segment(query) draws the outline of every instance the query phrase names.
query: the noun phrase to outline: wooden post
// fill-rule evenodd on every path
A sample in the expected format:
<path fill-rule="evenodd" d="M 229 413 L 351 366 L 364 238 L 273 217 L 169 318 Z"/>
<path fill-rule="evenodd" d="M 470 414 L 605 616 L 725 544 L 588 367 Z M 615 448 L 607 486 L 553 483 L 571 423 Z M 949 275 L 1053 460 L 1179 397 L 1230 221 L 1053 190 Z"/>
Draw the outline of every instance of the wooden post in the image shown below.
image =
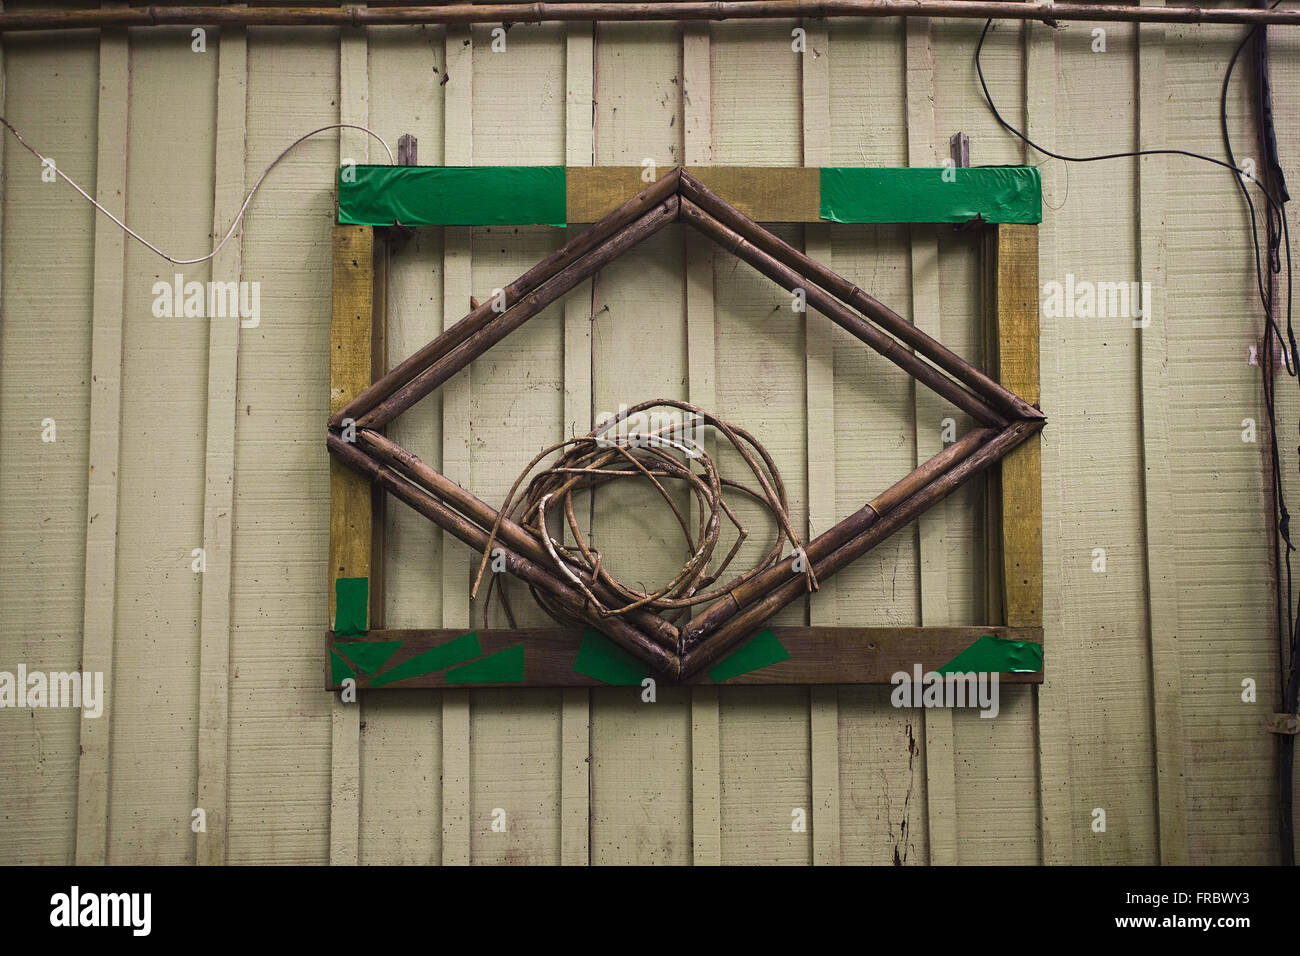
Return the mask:
<path fill-rule="evenodd" d="M 206 565 L 201 587 L 199 726 L 197 780 L 198 805 L 207 811 L 207 827 L 195 835 L 196 864 L 220 866 L 226 863 L 228 802 L 230 689 L 234 487 L 240 318 L 211 323 L 209 335 L 203 543 Z M 213 231 L 220 235 L 237 214 L 245 194 L 245 166 L 248 70 L 246 30 L 234 27 L 221 31 L 217 91 L 217 144 Z M 242 237 L 241 233 L 212 259 L 213 281 L 238 281 L 242 274 Z"/>
<path fill-rule="evenodd" d="M 991 228 L 985 258 L 990 277 L 988 289 L 997 345 L 996 361 L 1000 382 L 1030 403 L 1039 402 L 1038 242 L 1037 225 L 1003 224 Z M 1002 461 L 1000 487 L 1002 590 L 1005 623 L 1009 626 L 1041 627 L 1043 601 L 1041 459 L 1039 439 L 1034 436 Z"/>
<path fill-rule="evenodd" d="M 375 352 L 375 236 L 373 227 L 335 225 L 333 232 L 333 311 L 330 340 L 330 411 L 342 408 L 372 381 Z M 331 456 L 330 467 L 329 619 L 331 631 L 335 626 L 337 580 L 341 578 L 365 578 L 371 582 L 374 514 L 370 481 Z M 357 863 L 359 827 L 359 735 L 347 730 L 358 715 L 349 708 L 359 708 L 360 702 L 344 703 L 335 699 L 333 716 L 336 726 L 331 762 L 330 863 Z M 378 607 L 375 590 L 369 590 L 369 608 Z"/>
<path fill-rule="evenodd" d="M 108 693 L 99 719 L 80 715 L 75 862 L 80 866 L 108 863 L 113 668 L 118 526 L 118 466 L 121 442 L 122 356 L 124 309 L 124 235 L 110 221 L 97 216 L 94 226 L 94 264 L 89 401 L 89 472 L 87 493 L 82 668 L 89 673 L 102 672 Z M 126 149 L 128 133 L 130 50 L 125 31 L 103 31 L 99 47 L 99 81 L 104 92 L 99 102 L 96 191 L 99 201 L 111 205 L 126 191 Z"/>
<path fill-rule="evenodd" d="M 404 134 L 399 137 L 398 144 L 398 165 L 407 166 L 413 166 L 418 165 L 418 140 L 413 134 Z"/>

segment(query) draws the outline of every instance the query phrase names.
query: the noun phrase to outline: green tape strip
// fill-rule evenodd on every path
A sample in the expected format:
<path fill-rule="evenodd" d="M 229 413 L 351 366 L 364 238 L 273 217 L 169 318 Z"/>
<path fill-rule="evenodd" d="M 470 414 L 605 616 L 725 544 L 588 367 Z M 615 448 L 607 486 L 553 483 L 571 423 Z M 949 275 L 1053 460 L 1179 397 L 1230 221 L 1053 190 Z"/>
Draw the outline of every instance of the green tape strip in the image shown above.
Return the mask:
<path fill-rule="evenodd" d="M 849 223 L 966 223 L 978 215 L 990 223 L 1041 223 L 1041 176 L 1034 167 L 922 168 L 860 168 L 830 167 L 820 170 L 820 215 L 825 220 Z"/>
<path fill-rule="evenodd" d="M 482 653 L 477 631 L 473 631 L 453 640 L 437 646 L 412 657 L 372 679 L 369 686 L 377 687 L 440 670 L 476 657 Z"/>
<path fill-rule="evenodd" d="M 450 670 L 446 673 L 446 679 L 449 684 L 471 683 L 520 683 L 524 681 L 525 673 L 524 646 L 520 644 L 494 654 Z"/>
<path fill-rule="evenodd" d="M 598 631 L 589 628 L 584 632 L 582 642 L 573 666 L 574 671 L 611 685 L 626 686 L 640 686 L 643 680 L 651 674 L 646 664 L 618 646 Z"/>
<path fill-rule="evenodd" d="M 368 625 L 368 577 L 354 577 L 352 578 L 337 578 L 336 583 L 336 605 L 334 629 L 335 636 L 354 636 L 366 633 Z"/>
<path fill-rule="evenodd" d="M 337 642 L 336 647 L 343 651 L 352 662 L 365 673 L 372 674 L 380 668 L 403 644 L 399 641 L 364 641 L 360 642 Z"/>
<path fill-rule="evenodd" d="M 339 223 L 377 226 L 518 225 L 539 224 L 565 227 L 567 221 L 565 166 L 408 167 L 359 165 L 340 167 L 338 185 Z"/>
<path fill-rule="evenodd" d="M 709 672 L 711 679 L 717 683 L 754 671 L 790 658 L 790 654 L 771 630 L 764 630 L 724 659 Z"/>
<path fill-rule="evenodd" d="M 355 680 L 356 676 L 350 665 L 331 649 L 330 653 L 331 661 L 331 675 L 333 684 L 340 684 L 345 680 L 350 678 Z"/>
<path fill-rule="evenodd" d="M 992 635 L 986 635 L 981 637 L 936 672 L 940 674 L 967 673 L 1030 673 L 1042 671 L 1043 653 L 1041 644 L 996 637 Z"/>

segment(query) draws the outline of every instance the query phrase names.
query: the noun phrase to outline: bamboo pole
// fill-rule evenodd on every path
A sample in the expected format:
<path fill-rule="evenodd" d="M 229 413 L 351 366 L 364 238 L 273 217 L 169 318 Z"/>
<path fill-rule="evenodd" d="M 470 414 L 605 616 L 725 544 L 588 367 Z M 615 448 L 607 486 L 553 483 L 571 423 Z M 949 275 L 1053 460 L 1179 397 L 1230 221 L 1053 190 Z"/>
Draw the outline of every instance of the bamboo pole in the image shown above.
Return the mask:
<path fill-rule="evenodd" d="M 933 338 L 846 279 L 787 243 L 749 218 L 709 189 L 686 170 L 681 171 L 681 193 L 741 236 L 797 273 L 813 280 L 842 301 L 852 306 L 985 398 L 997 410 L 1016 418 L 1043 418 L 1042 413 Z"/>
<path fill-rule="evenodd" d="M 1022 420 L 1014 423 L 952 468 L 901 501 L 857 536 L 814 565 L 814 570 L 820 580 L 826 580 L 950 494 L 972 477 L 1003 458 L 1016 447 L 1039 432 L 1046 423 L 1042 420 Z M 801 578 L 792 578 L 729 620 L 682 658 L 680 677 L 685 678 L 697 672 L 743 639 L 753 634 L 760 625 L 803 593 Z"/>
<path fill-rule="evenodd" d="M 670 2 L 453 3 L 439 6 L 342 7 L 246 6 L 156 6 L 102 9 L 17 11 L 0 13 L 0 32 L 179 25 L 230 26 L 284 25 L 354 27 L 400 24 L 532 23 L 556 21 L 631 21 L 760 19 L 771 18 L 880 18 L 903 17 L 1032 20 L 1052 25 L 1062 21 L 1289 25 L 1300 24 L 1299 9 L 1214 8 L 1197 6 L 1150 6 L 1086 3 L 1061 3 L 961 0 L 737 0 Z"/>
<path fill-rule="evenodd" d="M 967 458 L 998 433 L 990 429 L 978 429 L 970 432 L 938 453 L 860 509 L 808 543 L 804 557 L 819 579 L 818 564 L 848 542 L 856 538 L 903 501 Z M 762 598 L 783 582 L 795 576 L 793 555 L 782 562 L 743 582 L 681 627 L 682 647 L 688 651 L 749 605 Z"/>
<path fill-rule="evenodd" d="M 554 276 L 514 303 L 507 302 L 506 312 L 491 314 L 491 318 L 462 342 L 357 420 L 357 428 L 379 428 L 434 390 L 510 333 L 614 259 L 678 218 L 679 197 L 674 193 L 627 226 L 600 242 L 591 252 L 567 266 Z"/>
<path fill-rule="evenodd" d="M 486 532 L 495 527 L 497 535 L 509 549 L 543 567 L 551 563 L 549 554 L 540 542 L 524 528 L 434 469 L 415 455 L 373 430 L 363 428 L 357 432 L 357 442 L 380 460 L 473 522 Z M 629 616 L 634 623 L 666 648 L 677 647 L 678 629 L 654 613 L 631 612 Z M 607 603 L 616 603 L 617 597 L 600 583 L 588 584 L 599 599 Z"/>
<path fill-rule="evenodd" d="M 786 266 L 686 198 L 681 198 L 681 220 L 699 229 L 725 249 L 788 290 L 804 289 L 807 303 L 922 383 L 985 426 L 1003 428 L 1008 423 L 981 399 L 911 352 L 821 288 Z"/>
<path fill-rule="evenodd" d="M 674 168 L 670 173 L 617 208 L 506 286 L 503 293 L 507 302 L 516 302 L 581 258 L 677 190 L 680 170 Z M 372 384 L 328 420 L 331 426 L 340 428 L 345 418 L 357 419 L 370 411 L 396 389 L 408 383 L 431 364 L 471 337 L 496 316 L 491 299 L 487 300 L 432 341 L 418 350 Z"/>
<path fill-rule="evenodd" d="M 586 620 L 626 650 L 661 671 L 675 677 L 680 669 L 677 654 L 662 647 L 626 620 L 614 618 L 596 621 L 588 614 L 584 597 L 544 568 L 510 550 L 506 550 L 506 566 L 508 571 L 546 594 L 574 617 Z M 488 534 L 426 492 L 333 433 L 328 433 L 327 440 L 328 450 L 345 464 L 371 479 L 375 483 L 477 551 L 487 546 Z"/>

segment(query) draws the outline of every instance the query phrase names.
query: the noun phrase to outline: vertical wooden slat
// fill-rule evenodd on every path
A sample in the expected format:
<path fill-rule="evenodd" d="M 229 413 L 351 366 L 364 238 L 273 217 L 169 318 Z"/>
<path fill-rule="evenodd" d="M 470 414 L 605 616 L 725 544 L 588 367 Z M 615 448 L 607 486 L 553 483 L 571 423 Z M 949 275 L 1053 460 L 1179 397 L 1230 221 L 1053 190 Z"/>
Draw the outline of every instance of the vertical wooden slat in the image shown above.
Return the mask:
<path fill-rule="evenodd" d="M 1051 556 L 1044 565 L 1043 612 L 1044 639 L 1047 659 L 1043 684 L 1035 688 L 1041 855 L 1043 864 L 1068 865 L 1073 861 L 1070 813 L 1069 713 L 1065 697 L 1068 679 L 1065 653 L 1053 653 L 1054 648 L 1062 648 L 1060 586 L 1063 576 L 1058 526 L 1061 511 L 1058 443 L 1050 440 L 1040 445 L 1041 470 L 1045 479 L 1043 520 L 1044 554 Z M 1057 143 L 1056 102 L 1057 32 L 1044 24 L 1025 23 L 1026 119 L 1028 136 L 1038 142 Z M 1043 371 L 1041 390 L 1043 404 L 1050 418 L 1057 407 L 1062 365 L 1052 318 L 1048 318 L 1040 336 L 1040 367 Z M 1055 217 L 1047 214 L 1038 228 L 1039 275 L 1056 276 Z M 1066 171 L 1058 160 L 1041 165 L 1045 204 L 1060 205 L 1061 183 Z M 1038 162 L 1038 156 L 1026 147 L 1024 162 Z"/>
<path fill-rule="evenodd" d="M 206 830 L 196 835 L 196 862 L 200 865 L 222 865 L 226 859 L 226 838 L 229 725 L 229 676 L 231 645 L 231 591 L 236 393 L 240 318 L 210 323 L 209 340 L 203 543 L 205 563 L 201 595 L 197 805 L 206 811 Z M 243 200 L 247 86 L 247 34 L 243 28 L 223 29 L 219 43 L 215 177 L 213 232 L 219 239 L 230 226 Z M 212 282 L 240 281 L 242 270 L 242 229 L 212 260 Z"/>
<path fill-rule="evenodd" d="M 361 738 L 361 864 L 429 865 L 440 859 L 437 784 L 440 774 L 440 700 L 437 692 L 425 696 L 369 694 L 363 704 Z M 398 133 L 415 136 L 419 161 L 438 163 L 442 154 L 441 84 L 443 48 L 441 27 L 434 30 L 371 30 L 368 38 L 370 71 L 369 126 L 390 141 Z M 374 612 L 386 611 L 385 626 L 427 626 L 441 621 L 440 540 L 430 523 L 411 509 L 390 503 L 382 529 L 383 602 L 373 604 Z M 442 259 L 440 230 L 420 230 L 402 244 L 386 243 L 391 261 L 384 329 L 389 343 L 380 358 L 392 367 L 441 332 Z M 388 436 L 432 463 L 438 461 L 440 408 L 436 398 L 408 410 L 387 428 Z M 370 156 L 377 162 L 387 162 L 387 156 L 375 141 Z"/>
<path fill-rule="evenodd" d="M 937 708 L 924 711 L 930 863 L 948 865 L 957 863 L 955 769 L 952 712 Z M 906 93 L 908 136 L 908 161 L 911 166 L 936 166 L 934 98 L 935 83 L 930 20 L 913 18 L 906 23 Z M 931 335 L 940 338 L 939 317 L 938 240 L 935 226 L 919 225 L 911 228 L 910 250 L 913 322 Z M 948 624 L 946 568 L 941 517 L 930 512 L 919 519 L 917 527 L 920 570 L 921 625 Z M 941 449 L 941 405 L 936 396 L 921 388 L 915 388 L 916 460 L 918 464 Z"/>
<path fill-rule="evenodd" d="M 591 691 L 591 862 L 595 864 L 688 864 L 693 854 L 690 690 L 659 687 L 655 703 L 643 702 L 640 687 L 612 687 Z M 687 398 L 686 295 L 681 259 L 683 228 L 667 229 L 601 270 L 592 288 L 592 395 L 597 414 L 653 397 Z M 599 24 L 595 52 L 596 165 L 638 165 L 648 158 L 657 162 L 659 172 L 682 160 L 685 124 L 681 67 L 682 41 L 680 24 Z M 644 524 L 625 513 L 626 488 L 598 493 L 590 510 L 594 538 L 611 566 L 637 568 L 653 580 L 667 580 L 676 569 L 676 528 Z M 663 321 L 650 324 L 636 321 L 650 301 Z M 649 538 L 627 533 L 638 526 L 649 532 Z M 663 355 L 663 361 L 646 362 L 647 353 Z"/>
<path fill-rule="evenodd" d="M 336 226 L 334 253 L 334 323 L 331 328 L 331 415 L 342 405 L 336 403 L 342 393 L 354 394 L 369 384 L 374 360 L 373 344 L 374 236 L 372 228 L 362 233 L 341 232 Z M 360 800 L 360 745 L 361 701 L 346 705 L 337 695 L 332 702 L 330 864 L 353 865 L 359 862 Z M 373 504 L 368 483 L 357 484 L 355 473 L 343 478 L 340 464 L 331 459 L 331 627 L 334 617 L 334 578 L 372 576 Z M 367 125 L 368 79 L 367 39 L 364 30 L 342 29 L 340 36 L 340 122 Z M 370 144 L 359 130 L 340 130 L 340 161 L 366 162 Z M 369 599 L 372 608 L 376 606 L 373 591 Z"/>
<path fill-rule="evenodd" d="M 591 703 L 589 690 L 568 688 L 562 692 L 561 717 L 561 865 L 584 865 L 590 863 L 590 789 Z M 564 301 L 564 426 L 566 436 L 592 428 L 592 315 L 595 277 L 589 290 L 580 287 Z M 594 164 L 593 92 L 594 70 L 594 24 L 574 23 L 566 27 L 566 165 L 574 166 Z"/>
<path fill-rule="evenodd" d="M 82 670 L 104 673 L 104 712 L 97 720 L 81 715 L 76 856 L 78 866 L 107 863 L 113 685 L 113 655 L 117 553 L 118 471 L 121 425 L 121 373 L 124 308 L 124 259 L 125 237 L 120 228 L 105 217 L 96 217 L 90 391 L 89 468 L 85 562 L 85 593 Z M 100 37 L 100 89 L 95 190 L 97 200 L 111 208 L 122 208 L 126 192 L 127 129 L 130 92 L 130 53 L 128 36 L 125 30 L 103 30 Z"/>
<path fill-rule="evenodd" d="M 1178 584 L 1169 433 L 1168 334 L 1165 318 L 1166 288 L 1168 156 L 1143 156 L 1138 161 L 1139 276 L 1143 286 L 1151 289 L 1145 328 L 1134 331 L 1138 338 L 1144 473 L 1144 517 L 1149 635 L 1151 647 L 1152 682 L 1160 863 L 1164 865 L 1187 865 L 1188 852 L 1182 684 L 1178 636 Z M 1166 26 L 1160 24 L 1139 25 L 1139 87 L 1137 121 L 1141 149 L 1158 148 L 1167 142 Z M 1164 6 L 1164 0 L 1142 0 L 1142 6 Z"/>
<path fill-rule="evenodd" d="M 442 698 L 442 862 L 446 865 L 464 865 L 470 862 L 470 699 L 467 691 L 444 692 Z M 473 53 L 472 35 L 468 27 L 448 27 L 445 42 L 444 129 L 444 165 L 472 165 Z M 470 444 L 465 425 L 469 418 L 469 369 L 443 387 L 443 474 L 472 488 Z M 451 226 L 444 231 L 444 280 L 443 311 L 444 327 L 452 325 L 468 311 L 471 292 L 472 230 Z M 443 598 L 443 627 L 468 627 L 470 612 L 468 592 L 471 556 L 461 542 L 444 533 L 442 582 Z"/>
<path fill-rule="evenodd" d="M 992 230 L 990 256 L 995 278 L 993 291 L 997 321 L 999 381 L 1031 403 L 1039 402 L 1038 267 L 1037 227 L 1032 225 L 1002 224 Z M 1008 626 L 1037 626 L 1041 625 L 1042 589 L 1042 527 L 1040 447 L 1037 438 L 1021 446 L 1004 460 L 1001 470 L 1002 560 L 1004 611 Z"/>
<path fill-rule="evenodd" d="M 718 691 L 714 688 L 691 690 L 692 805 L 693 859 L 695 864 L 714 865 L 721 863 L 721 834 L 720 725 Z M 713 284 L 714 255 L 712 243 L 692 229 L 686 234 L 686 282 L 688 393 L 690 403 L 706 409 L 715 409 L 714 289 Z M 686 163 L 706 165 L 712 162 L 712 130 L 711 35 L 708 23 L 688 23 L 683 25 L 683 82 L 684 148 Z"/>
<path fill-rule="evenodd" d="M 807 461 L 808 541 L 840 519 L 837 509 L 834 395 L 834 348 L 832 323 L 820 314 L 809 310 L 805 315 L 805 363 L 807 407 Z M 832 686 L 810 688 L 811 808 L 814 865 L 838 865 L 841 861 L 840 818 L 838 690 Z M 801 59 L 804 167 L 831 165 L 830 70 L 830 42 L 828 26 L 825 20 L 804 20 L 806 47 Z M 834 578 L 825 582 L 809 604 L 809 623 L 816 626 L 838 624 Z M 805 252 L 819 262 L 831 262 L 831 234 L 829 225 L 811 224 L 804 227 Z"/>

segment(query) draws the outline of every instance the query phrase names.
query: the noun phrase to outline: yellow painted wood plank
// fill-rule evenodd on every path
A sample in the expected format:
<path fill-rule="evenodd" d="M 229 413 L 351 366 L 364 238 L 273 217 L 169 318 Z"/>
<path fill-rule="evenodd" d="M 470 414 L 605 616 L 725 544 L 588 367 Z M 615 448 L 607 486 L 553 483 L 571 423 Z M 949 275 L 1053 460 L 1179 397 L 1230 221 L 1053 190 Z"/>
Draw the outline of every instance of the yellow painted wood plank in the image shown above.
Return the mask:
<path fill-rule="evenodd" d="M 91 673 L 102 672 L 105 690 L 103 712 L 98 718 L 81 715 L 76 854 L 77 865 L 95 865 L 107 863 L 110 789 L 111 710 L 114 688 L 113 658 L 115 633 L 119 472 L 121 436 L 121 369 L 124 311 L 124 233 L 109 220 L 97 218 L 94 225 L 95 240 L 89 436 L 89 483 L 87 499 L 82 670 Z M 101 95 L 99 105 L 95 193 L 98 201 L 120 208 L 120 197 L 125 195 L 130 58 L 129 41 L 125 30 L 101 31 L 99 58 Z"/>
<path fill-rule="evenodd" d="M 750 217 L 762 222 L 816 223 L 820 221 L 820 170 L 815 163 L 800 167 L 757 168 L 750 166 L 713 166 L 706 161 L 686 166 L 699 180 Z M 582 168 L 570 163 L 566 171 L 566 200 L 567 218 L 570 223 L 593 222 L 613 210 L 646 186 L 643 166 L 606 166 Z M 666 175 L 672 168 L 671 164 L 656 162 L 656 178 Z"/>
<path fill-rule="evenodd" d="M 369 227 L 334 226 L 334 312 L 331 326 L 330 413 L 335 413 L 372 381 L 375 230 Z M 354 865 L 359 861 L 360 729 L 360 702 L 345 703 L 340 696 L 332 697 L 331 740 L 330 864 Z M 335 582 L 340 578 L 371 577 L 372 525 L 372 493 L 369 481 L 331 457 L 330 522 L 330 586 L 331 628 L 335 611 Z"/>
<path fill-rule="evenodd" d="M 1039 402 L 1038 269 L 1037 226 L 1003 224 L 996 227 L 993 247 L 998 337 L 998 366 L 1001 383 L 1032 403 Z M 1003 540 L 1002 544 L 1005 618 L 1009 626 L 1040 626 L 1042 614 L 1042 551 L 1041 454 L 1038 440 L 1034 438 L 1005 458 L 1001 470 Z"/>

